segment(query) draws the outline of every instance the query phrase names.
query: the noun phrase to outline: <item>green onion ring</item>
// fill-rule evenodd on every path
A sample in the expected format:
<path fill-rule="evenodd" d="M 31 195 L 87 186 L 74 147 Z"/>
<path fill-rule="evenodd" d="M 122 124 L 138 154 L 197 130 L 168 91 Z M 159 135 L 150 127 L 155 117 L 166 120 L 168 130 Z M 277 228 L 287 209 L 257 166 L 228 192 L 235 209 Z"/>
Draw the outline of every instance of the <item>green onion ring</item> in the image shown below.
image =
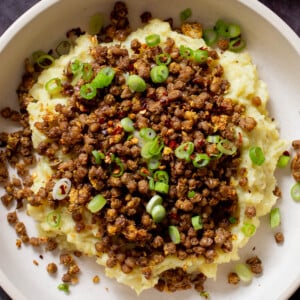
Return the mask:
<path fill-rule="evenodd" d="M 88 210 L 93 213 L 97 213 L 98 212 L 104 207 L 107 202 L 107 200 L 100 194 L 97 195 L 91 199 L 91 200 L 87 205 Z"/>
<path fill-rule="evenodd" d="M 150 47 L 157 46 L 160 42 L 160 35 L 156 34 L 150 34 L 152 35 L 148 35 L 145 39 L 146 44 Z"/>
<path fill-rule="evenodd" d="M 175 226 L 172 225 L 168 227 L 168 229 L 169 235 L 171 239 L 174 244 L 179 244 L 180 242 L 180 234 L 178 228 Z"/>

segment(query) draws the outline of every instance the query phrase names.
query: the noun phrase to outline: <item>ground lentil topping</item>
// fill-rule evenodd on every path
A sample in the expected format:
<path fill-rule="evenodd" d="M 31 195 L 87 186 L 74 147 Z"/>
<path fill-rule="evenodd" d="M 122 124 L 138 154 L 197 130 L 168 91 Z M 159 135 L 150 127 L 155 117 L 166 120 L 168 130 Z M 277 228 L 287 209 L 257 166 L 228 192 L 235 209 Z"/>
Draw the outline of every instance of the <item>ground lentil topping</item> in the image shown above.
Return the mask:
<path fill-rule="evenodd" d="M 1 112 L 3 117 L 19 122 L 24 128 L 11 134 L 0 133 L 0 144 L 6 148 L 0 155 L 0 181 L 4 183 L 6 194 L 1 198 L 4 205 L 10 207 L 15 200 L 19 209 L 26 202 L 33 206 L 47 205 L 54 210 L 64 207 L 70 212 L 75 223 L 75 231 L 79 233 L 89 229 L 90 224 L 97 225 L 99 241 L 95 243 L 95 250 L 99 253 L 108 253 L 107 267 L 112 268 L 118 265 L 125 274 L 130 273 L 136 267 L 140 267 L 145 278 L 151 278 L 151 266 L 162 262 L 166 256 L 173 255 L 182 260 L 188 257 L 204 257 L 207 262 L 214 262 L 219 250 L 225 253 L 232 251 L 231 220 L 238 221 L 238 195 L 230 180 L 240 174 L 244 174 L 239 184 L 247 189 L 247 170 L 240 168 L 240 157 L 241 137 L 235 133 L 236 126 L 250 132 L 257 126 L 255 119 L 246 115 L 243 106 L 225 96 L 230 84 L 224 77 L 223 68 L 218 61 L 218 53 L 214 50 L 207 50 L 208 56 L 206 61 L 200 63 L 181 54 L 181 50 L 172 38 L 168 38 L 165 46 L 148 46 L 134 39 L 131 43 L 132 53 L 116 44 L 108 46 L 99 45 L 89 50 L 94 60 L 91 66 L 94 78 L 102 68 L 112 68 L 115 73 L 111 83 L 98 91 L 90 101 L 81 96 L 80 90 L 87 82 L 82 79 L 73 84 L 74 77 L 69 67 L 64 71 L 67 79 L 63 84 L 61 93 L 69 98 L 67 105 L 57 104 L 55 117 L 45 115 L 42 121 L 35 123 L 35 127 L 48 138 L 33 150 L 26 106 L 34 100 L 29 92 L 41 70 L 38 65 L 26 61 L 26 71 L 18 91 L 21 113 L 5 108 Z M 188 274 L 181 268 L 164 271 L 155 288 L 172 291 L 194 287 L 203 292 L 204 274 Z M 107 42 L 113 39 L 124 41 L 130 32 L 126 5 L 117 1 L 111 15 L 111 24 L 104 28 L 98 39 Z M 35 194 L 30 189 L 33 182 L 28 168 L 35 163 L 35 151 L 49 160 L 53 173 L 48 183 Z M 7 217 L 8 222 L 14 227 L 21 241 L 35 246 L 46 245 L 46 249 L 53 250 L 58 246 L 54 239 L 29 237 L 24 224 L 18 220 L 17 212 L 10 212 Z M 149 167 L 149 159 L 143 153 L 144 146 L 139 135 L 143 129 L 152 129 L 161 148 L 155 157 L 158 162 L 154 170 Z M 80 270 L 70 254 L 61 254 L 60 263 L 68 269 L 61 279 L 65 283 L 74 283 Z M 167 65 L 168 75 L 163 82 L 155 83 L 151 79 L 151 70 L 158 56 L 171 59 Z M 54 200 L 53 193 L 54 184 L 62 178 L 70 180 L 75 194 L 65 196 L 63 200 Z M 151 198 L 158 194 L 162 199 L 162 205 L 166 213 L 158 223 L 146 209 Z M 106 201 L 103 208 L 93 213 L 90 219 L 85 218 L 91 199 L 100 194 Z M 134 91 L 127 86 L 128 74 L 138 76 L 146 83 L 144 91 Z M 186 23 L 181 29 L 183 33 L 201 38 L 201 26 L 196 23 Z M 164 182 L 168 187 L 162 190 L 153 188 L 153 183 L 159 182 L 154 173 L 168 175 Z M 6 161 L 15 168 L 22 181 L 15 179 L 9 180 Z M 200 166 L 194 162 L 198 154 L 204 154 L 210 159 L 206 165 Z M 249 262 L 255 273 L 261 273 L 261 263 L 258 258 Z M 187 152 L 187 144 L 193 148 L 187 159 L 176 154 L 179 147 L 183 147 L 183 152 Z M 120 121 L 125 118 L 129 118 L 133 125 L 133 131 L 126 131 Z M 176 227 L 179 234 L 179 240 L 175 242 L 169 232 L 170 225 Z M 255 207 L 248 206 L 244 213 L 249 219 L 256 215 Z M 51 275 L 57 272 L 56 263 L 47 265 L 47 270 Z M 146 11 L 140 18 L 145 24 L 153 17 Z M 193 222 L 195 216 L 200 216 L 201 228 L 195 228 Z M 71 159 L 60 161 L 55 154 L 59 151 Z M 235 273 L 230 275 L 229 282 L 236 284 L 239 280 Z M 220 151 L 219 139 L 224 141 L 225 150 Z M 294 176 L 297 177 L 299 168 L 294 167 Z M 259 97 L 254 98 L 256 105 L 260 105 Z M 299 156 L 294 161 L 294 166 L 298 164 Z M 78 29 L 71 32 L 78 35 Z M 209 140 L 216 136 L 218 140 Z"/>

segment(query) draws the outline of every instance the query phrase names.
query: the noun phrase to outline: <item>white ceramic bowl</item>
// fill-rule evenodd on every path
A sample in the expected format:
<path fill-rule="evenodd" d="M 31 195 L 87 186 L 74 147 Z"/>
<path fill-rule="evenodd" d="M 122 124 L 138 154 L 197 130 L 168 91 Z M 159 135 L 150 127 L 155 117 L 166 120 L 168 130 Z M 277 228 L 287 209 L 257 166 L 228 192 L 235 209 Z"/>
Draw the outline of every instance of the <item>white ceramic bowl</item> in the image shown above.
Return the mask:
<path fill-rule="evenodd" d="M 139 26 L 139 15 L 146 10 L 152 11 L 153 16 L 163 18 L 172 17 L 177 20 L 180 11 L 188 7 L 192 8 L 194 18 L 209 26 L 219 18 L 235 21 L 241 24 L 248 44 L 246 49 L 251 53 L 263 80 L 267 82 L 271 96 L 270 105 L 271 114 L 278 122 L 283 137 L 290 140 L 300 138 L 300 101 L 299 97 L 300 75 L 300 41 L 296 34 L 279 18 L 256 0 L 228 0 L 224 1 L 214 0 L 127 0 L 132 27 Z M 240 254 L 247 256 L 255 254 L 262 258 L 264 266 L 264 275 L 255 279 L 250 285 L 231 286 L 226 283 L 226 277 L 229 267 L 225 265 L 219 269 L 217 282 L 208 281 L 206 286 L 213 299 L 286 299 L 297 287 L 300 282 L 300 206 L 290 198 L 289 191 L 293 181 L 287 171 L 278 175 L 283 193 L 280 203 L 282 218 L 282 229 L 286 238 L 282 247 L 275 244 L 272 231 L 267 224 L 267 217 L 263 220 L 262 225 L 257 234 Z M 49 49 L 60 41 L 68 29 L 80 26 L 84 29 L 90 16 L 97 12 L 109 13 L 113 5 L 112 0 L 42 0 L 13 24 L 0 39 L 0 64 L 1 68 L 0 85 L 0 108 L 9 105 L 17 108 L 16 88 L 21 79 L 24 58 L 37 49 Z M 15 245 L 15 232 L 6 222 L 6 211 L 1 205 L 0 216 L 0 283 L 14 300 L 25 299 L 30 300 L 41 299 L 45 300 L 60 299 L 81 299 L 92 300 L 97 299 L 122 300 L 139 298 L 128 288 L 120 285 L 104 276 L 102 268 L 86 258 L 79 263 L 83 272 L 80 278 L 80 284 L 72 288 L 71 294 L 67 296 L 56 288 L 60 278 L 50 278 L 45 269 L 48 262 L 53 261 L 52 254 L 39 252 L 26 247 L 18 251 Z M 143 293 L 140 297 L 145 300 L 174 299 L 199 299 L 199 295 L 194 291 L 178 292 L 174 294 L 163 294 L 153 289 Z M 92 283 L 92 277 L 97 274 L 101 276 L 101 283 L 97 285 Z M 1 129 L 10 130 L 12 125 L 1 120 Z M 29 227 L 30 232 L 35 231 L 32 223 Z M 39 262 L 39 267 L 33 264 L 34 259 Z M 43 254 L 44 258 L 40 259 L 39 254 Z"/>

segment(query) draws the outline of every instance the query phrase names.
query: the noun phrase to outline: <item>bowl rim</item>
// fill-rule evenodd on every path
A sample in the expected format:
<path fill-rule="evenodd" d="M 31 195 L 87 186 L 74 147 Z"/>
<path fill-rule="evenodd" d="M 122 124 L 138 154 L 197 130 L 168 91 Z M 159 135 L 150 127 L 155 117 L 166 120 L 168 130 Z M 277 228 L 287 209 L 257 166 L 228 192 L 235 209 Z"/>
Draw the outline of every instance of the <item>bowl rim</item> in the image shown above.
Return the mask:
<path fill-rule="evenodd" d="M 300 38 L 292 28 L 278 15 L 258 0 L 253 1 L 243 0 L 234 0 L 242 4 L 257 14 L 273 26 L 284 37 L 297 53 L 300 58 Z M 12 23 L 4 32 L 0 37 L 0 53 L 3 51 L 21 29 L 27 25 L 41 13 L 45 11 L 45 10 L 59 2 L 59 0 L 40 0 L 27 10 Z M 0 285 L 12 299 L 25 300 L 26 299 L 19 290 L 5 274 L 0 268 Z M 300 272 L 299 274 L 299 278 L 294 280 L 281 295 L 282 297 L 286 298 L 290 297 L 300 284 Z"/>

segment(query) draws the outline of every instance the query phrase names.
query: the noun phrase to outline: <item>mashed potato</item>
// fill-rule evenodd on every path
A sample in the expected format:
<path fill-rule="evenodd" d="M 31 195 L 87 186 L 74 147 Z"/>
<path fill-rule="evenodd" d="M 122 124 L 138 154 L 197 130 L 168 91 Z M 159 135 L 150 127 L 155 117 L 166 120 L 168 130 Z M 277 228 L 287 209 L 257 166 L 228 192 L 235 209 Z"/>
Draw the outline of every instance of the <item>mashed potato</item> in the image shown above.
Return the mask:
<path fill-rule="evenodd" d="M 152 275 L 150 279 L 146 279 L 143 275 L 140 268 L 136 267 L 130 274 L 123 273 L 118 265 L 112 268 L 106 267 L 107 253 L 100 256 L 96 252 L 94 245 L 98 239 L 96 226 L 91 225 L 88 230 L 78 233 L 74 231 L 74 222 L 69 212 L 65 209 L 61 210 L 62 220 L 60 226 L 56 228 L 50 227 L 45 218 L 51 209 L 45 206 L 34 207 L 29 205 L 28 212 L 37 222 L 41 235 L 55 237 L 60 241 L 61 248 L 76 249 L 90 256 L 94 256 L 99 264 L 104 266 L 106 274 L 120 282 L 129 286 L 139 293 L 146 289 L 153 287 L 158 281 L 160 275 L 164 270 L 180 267 L 190 273 L 195 272 L 203 272 L 208 278 L 215 278 L 218 264 L 220 264 L 239 259 L 238 250 L 246 244 L 249 238 L 241 230 L 245 223 L 252 224 L 257 228 L 259 224 L 259 217 L 269 213 L 277 198 L 273 193 L 276 185 L 274 174 L 278 158 L 286 148 L 285 142 L 280 139 L 275 123 L 269 117 L 266 107 L 268 96 L 266 84 L 259 79 L 256 67 L 252 62 L 248 53 L 235 53 L 227 51 L 220 53 L 220 63 L 224 69 L 224 76 L 230 83 L 230 87 L 226 96 L 245 106 L 247 115 L 253 116 L 258 125 L 250 132 L 237 127 L 236 131 L 241 131 L 242 139 L 241 167 L 247 169 L 248 189 L 244 189 L 240 186 L 237 179 L 232 179 L 232 184 L 236 188 L 238 195 L 239 223 L 231 228 L 234 234 L 233 249 L 230 253 L 220 252 L 213 263 L 208 263 L 201 257 L 181 260 L 174 256 L 168 256 L 159 264 L 152 266 Z M 77 43 L 70 53 L 57 59 L 52 67 L 42 72 L 32 90 L 31 95 L 36 100 L 28 105 L 34 147 L 47 138 L 34 126 L 36 121 L 41 121 L 45 115 L 49 118 L 55 118 L 55 104 L 60 103 L 67 104 L 67 97 L 50 97 L 45 88 L 45 83 L 50 79 L 56 77 L 63 78 L 64 70 L 69 61 L 78 59 L 84 62 L 91 62 L 92 58 L 89 54 L 89 49 L 96 45 L 96 40 L 87 34 L 78 38 Z M 172 31 L 168 23 L 153 19 L 149 24 L 133 33 L 121 45 L 129 49 L 132 39 L 139 39 L 142 43 L 149 34 L 156 33 L 160 35 L 162 45 L 168 37 L 173 38 L 177 45 L 185 45 L 195 50 L 206 45 L 202 39 L 194 39 Z M 36 175 L 32 189 L 36 192 L 45 185 L 51 176 L 52 171 L 46 158 L 40 158 L 35 171 Z M 261 166 L 254 165 L 249 158 L 249 148 L 253 145 L 261 147 L 266 156 L 265 163 Z M 256 210 L 256 216 L 250 219 L 245 216 L 245 208 L 249 205 L 254 206 Z M 261 106 L 254 106 L 252 100 L 254 96 L 259 96 L 262 101 Z M 61 159 L 69 159 L 61 153 L 56 154 Z M 72 190 L 70 197 L 77 192 Z"/>

